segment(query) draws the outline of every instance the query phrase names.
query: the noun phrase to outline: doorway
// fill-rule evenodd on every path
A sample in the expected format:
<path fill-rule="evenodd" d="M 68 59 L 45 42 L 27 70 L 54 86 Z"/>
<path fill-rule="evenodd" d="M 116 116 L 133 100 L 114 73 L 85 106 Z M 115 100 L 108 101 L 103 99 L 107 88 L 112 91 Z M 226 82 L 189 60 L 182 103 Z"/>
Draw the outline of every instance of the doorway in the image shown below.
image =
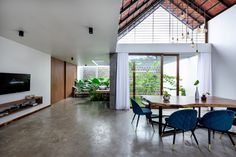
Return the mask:
<path fill-rule="evenodd" d="M 132 53 L 130 54 L 129 55 L 129 65 L 130 93 L 130 97 L 131 97 L 137 100 L 136 101 L 140 102 L 141 100 L 141 95 L 162 95 L 165 90 L 173 96 L 175 95 L 179 95 L 180 88 L 179 87 L 179 54 L 148 54 Z"/>

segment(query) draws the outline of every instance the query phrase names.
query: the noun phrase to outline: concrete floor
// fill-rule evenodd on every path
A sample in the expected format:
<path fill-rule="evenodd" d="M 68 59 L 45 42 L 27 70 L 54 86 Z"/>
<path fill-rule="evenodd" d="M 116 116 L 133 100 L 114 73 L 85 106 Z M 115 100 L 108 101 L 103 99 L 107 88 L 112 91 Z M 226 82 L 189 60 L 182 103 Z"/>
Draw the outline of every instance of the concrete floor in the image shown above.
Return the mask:
<path fill-rule="evenodd" d="M 212 140 L 212 151 L 208 151 L 207 146 L 207 130 L 196 129 L 196 135 L 200 144 L 199 149 L 195 144 L 194 140 L 190 138 L 190 133 L 185 133 L 184 140 L 182 134 L 177 134 L 175 149 L 172 149 L 172 136 L 168 136 L 160 138 L 157 132 L 158 130 L 157 126 L 155 126 L 156 132 L 154 133 L 151 127 L 146 122 L 144 117 L 140 117 L 140 123 L 136 132 L 134 126 L 130 124 L 133 115 L 132 111 L 114 111 L 107 109 L 105 104 L 97 102 L 89 102 L 88 100 L 76 98 L 76 99 L 71 98 L 64 101 L 62 101 L 50 107 L 14 122 L 6 126 L 0 128 L 0 156 L 3 157 L 29 157 L 42 157 L 73 157 L 77 156 L 82 157 L 123 157 L 132 156 L 130 157 L 142 156 L 149 157 L 154 156 L 165 157 L 169 156 L 182 157 L 186 156 L 207 157 L 231 157 L 236 156 L 236 152 L 227 136 L 224 136 L 222 140 L 219 139 L 219 134 L 216 134 L 215 139 Z M 236 141 L 236 137 L 234 136 L 234 140 Z"/>

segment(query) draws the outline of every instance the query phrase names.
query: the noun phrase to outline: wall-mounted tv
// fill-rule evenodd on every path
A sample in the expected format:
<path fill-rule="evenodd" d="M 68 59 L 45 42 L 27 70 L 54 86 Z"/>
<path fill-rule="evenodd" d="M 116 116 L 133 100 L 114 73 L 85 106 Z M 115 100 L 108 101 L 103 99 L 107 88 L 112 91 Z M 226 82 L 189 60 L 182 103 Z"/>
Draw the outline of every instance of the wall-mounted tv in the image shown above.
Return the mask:
<path fill-rule="evenodd" d="M 30 81 L 31 75 L 29 74 L 10 73 L 0 73 L 0 95 L 4 94 L 15 93 L 19 92 L 30 91 Z"/>

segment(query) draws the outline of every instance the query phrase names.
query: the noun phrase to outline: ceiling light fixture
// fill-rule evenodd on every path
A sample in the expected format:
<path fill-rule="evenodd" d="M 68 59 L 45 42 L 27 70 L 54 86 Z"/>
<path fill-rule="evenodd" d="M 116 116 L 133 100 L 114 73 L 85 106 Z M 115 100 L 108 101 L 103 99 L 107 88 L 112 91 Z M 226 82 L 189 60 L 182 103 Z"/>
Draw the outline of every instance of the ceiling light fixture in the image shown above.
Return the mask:
<path fill-rule="evenodd" d="M 93 34 L 93 27 L 89 27 L 89 34 Z"/>
<path fill-rule="evenodd" d="M 204 9 L 204 23 L 203 24 L 198 26 L 197 31 L 199 33 L 206 33 L 207 32 L 206 23 L 206 14 Z M 200 12 L 200 8 L 198 8 L 198 12 Z"/>
<path fill-rule="evenodd" d="M 18 30 L 18 34 L 20 37 L 24 37 L 24 31 L 22 30 Z"/>

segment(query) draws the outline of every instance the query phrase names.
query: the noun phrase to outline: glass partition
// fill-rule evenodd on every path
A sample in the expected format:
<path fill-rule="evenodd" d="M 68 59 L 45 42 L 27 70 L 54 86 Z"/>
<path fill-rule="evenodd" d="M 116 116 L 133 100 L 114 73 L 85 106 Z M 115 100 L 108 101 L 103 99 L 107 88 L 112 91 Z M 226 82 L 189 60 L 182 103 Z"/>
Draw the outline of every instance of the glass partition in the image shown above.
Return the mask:
<path fill-rule="evenodd" d="M 159 54 L 130 54 L 129 57 L 129 70 L 130 88 L 130 97 L 135 98 L 141 105 L 141 95 L 162 95 L 163 91 L 167 91 L 172 95 L 178 95 L 179 93 L 179 59 L 179 55 L 175 54 L 171 55 Z"/>

